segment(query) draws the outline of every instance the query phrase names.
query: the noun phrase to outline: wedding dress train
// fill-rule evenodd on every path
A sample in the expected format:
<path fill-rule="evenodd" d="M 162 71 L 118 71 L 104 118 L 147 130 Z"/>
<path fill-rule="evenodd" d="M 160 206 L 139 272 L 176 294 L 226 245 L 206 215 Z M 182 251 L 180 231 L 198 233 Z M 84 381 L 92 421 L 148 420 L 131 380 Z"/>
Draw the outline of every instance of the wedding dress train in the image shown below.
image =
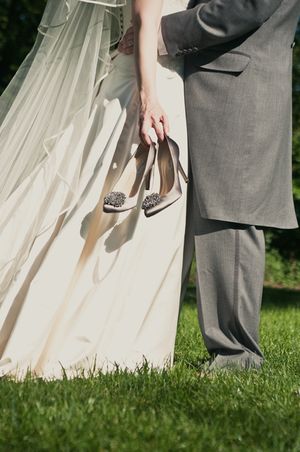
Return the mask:
<path fill-rule="evenodd" d="M 93 369 L 112 371 L 117 367 L 133 370 L 147 360 L 149 365 L 160 369 L 173 363 L 180 295 L 186 208 L 186 185 L 182 184 L 183 195 L 176 203 L 151 218 L 146 218 L 141 208 L 146 191 L 141 189 L 137 208 L 120 214 L 103 213 L 103 198 L 113 187 L 126 163 L 138 145 L 138 118 L 139 102 L 133 57 L 114 53 L 107 72 L 97 73 L 102 58 L 96 36 L 99 26 L 104 34 L 103 9 L 95 2 L 78 2 L 68 16 L 50 56 L 43 54 L 43 43 L 37 42 L 27 61 L 38 66 L 35 76 L 28 79 L 27 67 L 15 79 L 0 100 L 0 149 L 9 149 L 11 154 L 0 151 L 1 167 L 0 220 L 0 374 L 23 378 L 28 370 L 45 378 L 60 378 L 64 375 L 73 376 L 82 371 Z M 187 168 L 187 144 L 183 86 L 183 59 L 165 56 L 160 58 L 157 67 L 157 83 L 159 99 L 169 118 L 171 127 L 170 136 L 179 144 L 181 163 Z M 185 8 L 187 2 L 183 0 L 164 0 L 164 14 Z M 67 54 L 58 55 L 60 42 L 69 40 L 72 28 L 76 38 Z M 130 3 L 122 8 L 125 31 L 130 23 Z M 54 78 L 50 68 L 55 56 L 60 72 Z M 155 171 L 152 190 L 159 188 L 159 173 Z M 103 7 L 111 16 L 122 7 L 111 8 Z M 69 66 L 59 67 L 67 61 Z M 68 113 L 59 115 L 60 110 Z"/>

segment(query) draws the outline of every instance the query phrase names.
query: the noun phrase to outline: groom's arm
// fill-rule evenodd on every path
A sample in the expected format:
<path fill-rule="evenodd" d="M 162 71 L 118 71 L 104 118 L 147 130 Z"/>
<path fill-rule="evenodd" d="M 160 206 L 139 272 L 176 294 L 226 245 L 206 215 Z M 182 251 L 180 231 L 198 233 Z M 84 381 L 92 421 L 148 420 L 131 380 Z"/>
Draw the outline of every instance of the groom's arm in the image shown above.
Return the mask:
<path fill-rule="evenodd" d="M 161 45 L 163 49 L 163 42 L 169 55 L 181 55 L 185 54 L 196 53 L 206 48 L 224 43 L 235 39 L 259 28 L 278 8 L 281 4 L 283 0 L 211 0 L 207 3 L 201 3 L 191 9 L 172 14 L 162 17 L 161 24 L 161 30 L 163 41 Z"/>

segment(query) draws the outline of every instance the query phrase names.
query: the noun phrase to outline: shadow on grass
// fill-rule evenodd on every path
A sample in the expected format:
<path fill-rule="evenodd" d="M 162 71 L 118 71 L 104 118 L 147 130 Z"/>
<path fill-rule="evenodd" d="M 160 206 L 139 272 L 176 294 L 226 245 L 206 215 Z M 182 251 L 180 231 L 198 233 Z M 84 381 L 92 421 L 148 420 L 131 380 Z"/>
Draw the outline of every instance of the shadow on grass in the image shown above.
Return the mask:
<path fill-rule="evenodd" d="M 262 307 L 264 310 L 277 308 L 282 309 L 293 307 L 300 307 L 300 290 L 295 290 L 283 288 L 278 288 L 264 287 Z M 186 296 L 185 294 L 184 304 L 192 305 L 196 304 L 196 290 L 194 285 L 190 284 L 187 289 Z"/>
<path fill-rule="evenodd" d="M 192 305 L 196 304 L 196 288 L 193 284 L 189 284 L 187 288 L 183 304 L 187 304 Z"/>
<path fill-rule="evenodd" d="M 265 287 L 263 295 L 263 309 L 275 309 L 273 308 L 283 309 L 287 308 L 294 307 L 300 308 L 300 290 L 295 290 L 283 288 L 275 288 Z"/>

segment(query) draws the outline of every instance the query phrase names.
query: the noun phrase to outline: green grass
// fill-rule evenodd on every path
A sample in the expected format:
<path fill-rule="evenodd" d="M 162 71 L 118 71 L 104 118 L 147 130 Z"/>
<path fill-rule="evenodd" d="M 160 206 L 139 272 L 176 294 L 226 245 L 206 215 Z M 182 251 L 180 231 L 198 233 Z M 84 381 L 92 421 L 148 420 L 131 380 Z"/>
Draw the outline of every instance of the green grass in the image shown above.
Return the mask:
<path fill-rule="evenodd" d="M 295 288 L 300 289 L 300 260 L 296 259 L 290 260 L 283 258 L 280 254 L 277 249 L 272 249 L 267 253 L 266 258 L 266 268 L 265 275 L 266 283 L 274 287 L 274 285 L 289 288 Z"/>
<path fill-rule="evenodd" d="M 7 379 L 0 380 L 0 451 L 6 451 L 154 451 L 285 451 L 300 452 L 300 293 L 286 290 L 265 289 L 261 327 L 261 340 L 266 362 L 262 371 L 219 373 L 213 378 L 199 376 L 200 364 L 207 356 L 198 327 L 193 288 L 190 288 L 181 315 L 176 346 L 176 364 L 171 370 L 162 373 L 150 372 L 145 368 L 135 375 L 123 373 L 96 376 L 89 379 L 79 379 L 47 382 L 29 379 L 22 383 L 17 383 Z"/>

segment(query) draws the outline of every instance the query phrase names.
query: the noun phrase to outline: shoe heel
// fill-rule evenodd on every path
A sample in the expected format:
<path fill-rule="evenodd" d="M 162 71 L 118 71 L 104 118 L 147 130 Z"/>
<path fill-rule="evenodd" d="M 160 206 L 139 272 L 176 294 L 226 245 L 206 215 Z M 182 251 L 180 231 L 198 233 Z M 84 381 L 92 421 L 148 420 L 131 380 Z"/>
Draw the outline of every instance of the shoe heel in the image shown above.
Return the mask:
<path fill-rule="evenodd" d="M 189 179 L 184 170 L 182 166 L 180 161 L 178 159 L 178 169 L 182 176 L 185 182 L 188 183 L 189 181 Z"/>

